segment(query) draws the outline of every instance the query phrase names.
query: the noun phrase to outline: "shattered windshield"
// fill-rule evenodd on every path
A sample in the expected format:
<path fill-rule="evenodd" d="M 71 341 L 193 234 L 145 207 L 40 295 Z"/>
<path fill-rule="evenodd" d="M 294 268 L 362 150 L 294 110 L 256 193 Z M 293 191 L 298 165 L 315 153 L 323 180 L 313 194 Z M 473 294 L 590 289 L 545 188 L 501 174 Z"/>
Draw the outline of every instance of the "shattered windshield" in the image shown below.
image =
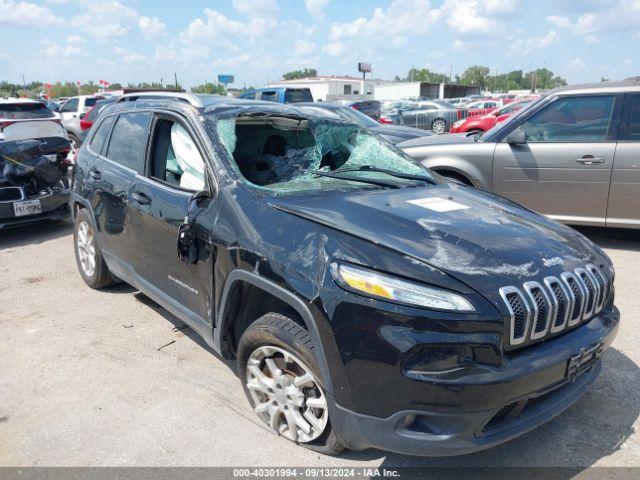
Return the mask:
<path fill-rule="evenodd" d="M 217 119 L 214 123 L 220 141 L 224 146 L 231 160 L 232 167 L 245 183 L 280 194 L 317 190 L 328 190 L 362 188 L 378 188 L 385 185 L 395 188 L 406 186 L 416 186 L 416 180 L 433 183 L 433 177 L 429 170 L 415 163 L 403 153 L 375 135 L 355 124 L 324 117 L 306 117 L 294 115 L 253 111 L 227 118 Z M 348 176 L 342 172 L 349 171 Z"/>

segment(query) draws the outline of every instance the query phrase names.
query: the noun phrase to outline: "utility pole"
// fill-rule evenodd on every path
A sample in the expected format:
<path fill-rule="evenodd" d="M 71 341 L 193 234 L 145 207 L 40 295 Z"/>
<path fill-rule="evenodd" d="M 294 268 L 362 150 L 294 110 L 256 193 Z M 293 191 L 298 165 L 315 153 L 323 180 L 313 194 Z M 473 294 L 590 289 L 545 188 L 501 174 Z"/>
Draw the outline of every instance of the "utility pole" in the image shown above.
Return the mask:
<path fill-rule="evenodd" d="M 531 93 L 535 93 L 536 83 L 536 72 L 534 71 L 532 71 L 532 82 Z"/>
<path fill-rule="evenodd" d="M 450 83 L 452 83 L 452 70 L 453 66 L 451 64 L 450 66 L 449 82 Z"/>
<path fill-rule="evenodd" d="M 174 72 L 175 87 L 176 91 L 178 88 L 178 83 L 177 74 L 178 73 Z"/>

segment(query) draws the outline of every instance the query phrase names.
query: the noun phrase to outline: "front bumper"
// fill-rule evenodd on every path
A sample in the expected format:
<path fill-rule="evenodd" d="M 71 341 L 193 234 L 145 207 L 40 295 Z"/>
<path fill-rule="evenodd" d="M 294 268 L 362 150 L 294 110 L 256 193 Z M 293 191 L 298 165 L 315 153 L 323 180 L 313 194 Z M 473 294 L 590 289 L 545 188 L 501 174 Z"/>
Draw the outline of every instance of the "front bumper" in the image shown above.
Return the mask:
<path fill-rule="evenodd" d="M 615 308 L 596 317 L 581 327 L 566 334 L 523 350 L 490 373 L 459 378 L 441 387 L 450 391 L 453 396 L 459 396 L 460 401 L 445 408 L 440 405 L 433 408 L 412 408 L 396 412 L 385 418 L 361 414 L 336 405 L 332 410 L 332 423 L 338 437 L 350 448 L 356 450 L 375 448 L 404 454 L 434 456 L 446 456 L 464 454 L 492 447 L 521 435 L 552 419 L 577 401 L 596 378 L 602 367 L 598 357 L 577 376 L 567 376 L 569 359 L 593 345 L 599 345 L 599 354 L 610 345 L 618 331 L 619 313 Z M 431 388 L 437 381 L 415 381 Z M 404 396 L 403 392 L 389 392 L 389 395 Z"/>
<path fill-rule="evenodd" d="M 41 214 L 16 217 L 14 211 L 13 202 L 0 202 L 0 229 L 7 227 L 23 225 L 48 220 L 61 220 L 69 216 L 69 189 L 63 189 L 59 190 L 52 190 L 51 194 L 39 197 L 33 197 L 39 199 L 41 204 L 42 212 Z M 30 200 L 30 197 L 25 200 Z"/>

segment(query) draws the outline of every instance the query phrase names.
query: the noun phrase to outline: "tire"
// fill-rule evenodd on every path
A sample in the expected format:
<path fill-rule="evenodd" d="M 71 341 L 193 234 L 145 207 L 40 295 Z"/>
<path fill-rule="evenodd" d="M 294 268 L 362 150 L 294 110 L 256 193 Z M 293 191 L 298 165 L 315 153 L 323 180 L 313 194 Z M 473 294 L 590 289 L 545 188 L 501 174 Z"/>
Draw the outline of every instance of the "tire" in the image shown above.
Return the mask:
<path fill-rule="evenodd" d="M 447 122 L 442 118 L 438 118 L 434 120 L 433 121 L 431 125 L 431 129 L 434 133 L 439 134 L 445 133 L 447 130 Z"/>
<path fill-rule="evenodd" d="M 78 212 L 76 216 L 74 228 L 74 248 L 76 260 L 81 277 L 88 286 L 94 289 L 99 289 L 107 287 L 114 283 L 113 279 L 104 260 L 97 242 L 92 222 L 89 213 L 83 209 Z"/>
<path fill-rule="evenodd" d="M 288 317 L 275 313 L 267 313 L 249 326 L 241 336 L 238 346 L 238 368 L 245 393 L 251 405 L 259 416 L 273 432 L 317 452 L 328 455 L 336 455 L 345 448 L 335 435 L 330 422 L 328 408 L 312 341 L 307 331 Z M 302 420 L 308 426 L 308 432 L 300 427 L 292 419 Z M 312 398 L 317 406 L 324 402 L 324 406 L 316 408 L 306 405 Z M 294 385 L 294 380 L 304 381 L 303 377 L 308 379 L 299 386 Z M 313 416 L 313 423 L 307 419 Z M 292 429 L 288 426 L 292 424 L 296 426 Z"/>

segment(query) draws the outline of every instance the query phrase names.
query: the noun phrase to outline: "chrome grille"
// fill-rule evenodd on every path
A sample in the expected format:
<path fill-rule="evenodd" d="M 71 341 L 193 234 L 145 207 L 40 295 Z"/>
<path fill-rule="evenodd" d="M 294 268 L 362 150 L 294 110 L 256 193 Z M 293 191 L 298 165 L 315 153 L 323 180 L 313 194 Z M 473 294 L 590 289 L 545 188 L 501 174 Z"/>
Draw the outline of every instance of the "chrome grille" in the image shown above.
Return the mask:
<path fill-rule="evenodd" d="M 500 293 L 507 306 L 510 313 L 510 341 L 512 345 L 517 345 L 525 341 L 529 323 L 531 316 L 531 312 L 527 303 L 521 291 L 515 287 L 504 287 L 500 289 Z"/>
<path fill-rule="evenodd" d="M 533 307 L 533 324 L 530 336 L 531 339 L 537 339 L 543 337 L 547 332 L 551 324 L 549 324 L 552 311 L 550 299 L 540 284 L 536 282 L 525 282 L 524 288 L 528 295 Z"/>
<path fill-rule="evenodd" d="M 571 310 L 571 314 L 568 322 L 568 326 L 572 326 L 578 323 L 582 318 L 582 312 L 584 311 L 585 301 L 584 287 L 582 285 L 574 274 L 569 272 L 564 272 L 561 277 L 572 293 L 573 297 L 573 304 Z"/>
<path fill-rule="evenodd" d="M 509 311 L 509 341 L 511 346 L 516 346 L 545 338 L 590 319 L 601 311 L 608 299 L 612 290 L 612 276 L 606 267 L 589 264 L 582 268 L 577 268 L 572 272 L 564 272 L 559 277 L 549 276 L 543 279 L 542 283 L 532 281 L 524 283 L 521 289 L 515 286 L 502 287 L 499 292 Z"/>
<path fill-rule="evenodd" d="M 550 292 L 550 296 L 553 306 L 552 317 L 552 323 L 550 329 L 550 333 L 555 333 L 564 329 L 568 321 L 571 312 L 572 298 L 570 293 L 558 278 L 554 277 L 546 277 L 544 282 Z"/>
<path fill-rule="evenodd" d="M 584 268 L 576 268 L 576 272 L 578 280 L 581 281 L 584 288 L 586 299 L 584 311 L 582 317 L 583 320 L 588 318 L 592 316 L 594 311 L 595 305 L 596 289 L 590 276 Z"/>

